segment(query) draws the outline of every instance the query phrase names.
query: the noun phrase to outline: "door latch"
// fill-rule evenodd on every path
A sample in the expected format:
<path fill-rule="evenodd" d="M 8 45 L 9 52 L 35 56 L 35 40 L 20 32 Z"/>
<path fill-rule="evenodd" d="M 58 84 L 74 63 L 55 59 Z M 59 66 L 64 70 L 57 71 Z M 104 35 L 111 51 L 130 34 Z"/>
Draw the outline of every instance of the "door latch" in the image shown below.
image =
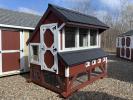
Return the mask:
<path fill-rule="evenodd" d="M 57 50 L 57 48 L 55 48 L 54 47 L 53 52 L 56 52 Z"/>
<path fill-rule="evenodd" d="M 23 52 L 23 48 L 22 50 L 19 51 Z"/>

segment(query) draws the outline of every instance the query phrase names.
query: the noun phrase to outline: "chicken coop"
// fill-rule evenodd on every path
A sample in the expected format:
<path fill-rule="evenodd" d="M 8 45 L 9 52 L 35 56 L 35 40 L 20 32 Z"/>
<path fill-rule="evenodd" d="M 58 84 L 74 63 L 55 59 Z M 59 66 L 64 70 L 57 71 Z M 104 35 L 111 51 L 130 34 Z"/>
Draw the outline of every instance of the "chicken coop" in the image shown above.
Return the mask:
<path fill-rule="evenodd" d="M 106 76 L 107 76 L 107 54 L 100 48 L 101 40 L 101 33 L 109 28 L 107 25 L 103 23 L 95 17 L 87 15 L 68 9 L 60 7 L 55 5 L 50 4 L 49 3 L 48 8 L 39 22 L 36 28 L 28 42 L 30 55 L 29 54 L 30 68 L 30 80 L 35 83 L 46 88 L 56 92 L 60 94 L 60 95 L 64 97 L 68 97 L 70 95 L 74 92 L 91 83 Z"/>
<path fill-rule="evenodd" d="M 117 38 L 116 43 L 117 52 L 117 56 L 128 60 L 133 61 L 133 30 L 131 30 L 127 32 L 119 35 Z"/>

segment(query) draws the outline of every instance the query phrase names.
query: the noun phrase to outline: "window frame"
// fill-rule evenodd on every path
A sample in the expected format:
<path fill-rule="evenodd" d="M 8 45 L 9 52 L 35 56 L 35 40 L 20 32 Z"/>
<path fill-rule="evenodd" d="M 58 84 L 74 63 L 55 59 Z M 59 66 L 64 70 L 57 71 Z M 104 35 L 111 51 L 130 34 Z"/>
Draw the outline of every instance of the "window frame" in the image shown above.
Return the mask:
<path fill-rule="evenodd" d="M 30 61 L 29 59 L 30 63 L 40 65 L 40 43 L 30 43 L 30 51 L 29 49 L 30 52 L 29 54 L 30 58 L 29 56 Z M 33 50 L 32 46 L 38 46 L 38 61 L 37 61 L 32 58 L 33 54 Z"/>
<path fill-rule="evenodd" d="M 66 47 L 66 37 L 64 37 L 64 42 L 65 44 L 64 45 L 65 49 L 69 48 L 67 49 L 72 48 L 70 49 L 78 47 L 77 46 L 77 28 L 74 29 L 76 29 L 75 32 L 76 33 L 72 33 L 75 35 L 75 46 L 73 47 Z M 66 35 L 66 30 L 65 33 Z"/>
<path fill-rule="evenodd" d="M 75 38 L 76 37 L 75 41 L 76 39 L 75 44 L 77 46 L 70 48 L 66 48 L 65 45 L 65 36 L 66 32 L 65 34 L 65 28 L 63 29 L 62 34 L 62 50 L 59 51 L 61 52 L 68 51 L 81 50 L 87 49 L 100 48 L 101 42 L 101 34 L 99 34 L 99 30 L 98 29 L 94 29 L 97 30 L 97 34 L 96 41 L 97 45 L 93 46 L 90 46 L 90 30 L 92 29 L 88 29 L 88 46 L 82 47 L 80 47 L 79 41 L 80 43 L 79 38 L 80 38 L 79 35 L 79 29 L 81 28 L 77 27 L 76 30 L 77 28 L 76 34 Z"/>

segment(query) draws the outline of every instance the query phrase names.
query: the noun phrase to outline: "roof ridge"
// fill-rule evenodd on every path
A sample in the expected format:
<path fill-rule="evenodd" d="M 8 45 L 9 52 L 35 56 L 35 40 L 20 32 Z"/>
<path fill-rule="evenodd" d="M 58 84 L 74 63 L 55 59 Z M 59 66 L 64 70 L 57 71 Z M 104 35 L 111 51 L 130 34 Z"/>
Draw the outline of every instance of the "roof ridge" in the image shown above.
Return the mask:
<path fill-rule="evenodd" d="M 96 18 L 97 19 L 95 16 L 93 16 L 83 13 L 79 12 L 75 10 L 62 7 L 52 4 L 48 4 L 49 6 L 56 7 L 63 10 L 68 10 L 74 13 L 82 15 L 88 17 Z"/>
<path fill-rule="evenodd" d="M 29 13 L 24 12 L 20 11 L 12 10 L 4 8 L 0 8 L 0 10 L 11 11 L 9 12 L 19 13 L 23 14 L 32 15 L 36 16 L 41 17 L 40 15 Z"/>
<path fill-rule="evenodd" d="M 133 32 L 133 29 L 131 29 L 131 30 L 124 32 L 120 34 L 117 35 L 120 36 L 126 36 L 130 34 L 131 36 L 133 33 L 130 32 Z"/>

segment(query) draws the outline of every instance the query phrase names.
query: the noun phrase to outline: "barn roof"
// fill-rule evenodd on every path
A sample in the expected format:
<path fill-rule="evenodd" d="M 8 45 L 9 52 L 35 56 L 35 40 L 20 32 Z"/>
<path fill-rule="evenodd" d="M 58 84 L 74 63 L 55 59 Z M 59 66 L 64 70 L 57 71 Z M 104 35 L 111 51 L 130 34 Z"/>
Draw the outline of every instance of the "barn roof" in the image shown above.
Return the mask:
<path fill-rule="evenodd" d="M 74 65 L 80 64 L 85 62 L 94 60 L 102 57 L 106 57 L 108 55 L 100 48 L 95 48 L 97 49 L 93 49 L 81 50 L 75 51 L 63 52 L 59 52 L 58 54 L 59 58 L 63 59 L 64 62 L 70 67 Z"/>
<path fill-rule="evenodd" d="M 5 25 L 10 25 L 17 26 L 26 27 L 35 28 L 35 27 L 39 21 L 41 17 L 38 15 L 31 14 L 22 12 L 13 11 L 5 9 L 0 8 L 0 26 Z"/>
<path fill-rule="evenodd" d="M 57 13 L 63 17 L 61 18 L 63 18 L 68 22 L 73 22 L 85 24 L 94 25 L 98 26 L 107 27 L 108 29 L 108 26 L 95 17 L 93 16 L 88 15 L 75 11 L 61 7 L 55 5 L 49 4 L 49 6 L 53 8 L 55 10 L 56 10 Z"/>
<path fill-rule="evenodd" d="M 130 30 L 130 31 L 123 33 L 117 36 L 129 36 L 133 35 L 133 30 Z"/>

